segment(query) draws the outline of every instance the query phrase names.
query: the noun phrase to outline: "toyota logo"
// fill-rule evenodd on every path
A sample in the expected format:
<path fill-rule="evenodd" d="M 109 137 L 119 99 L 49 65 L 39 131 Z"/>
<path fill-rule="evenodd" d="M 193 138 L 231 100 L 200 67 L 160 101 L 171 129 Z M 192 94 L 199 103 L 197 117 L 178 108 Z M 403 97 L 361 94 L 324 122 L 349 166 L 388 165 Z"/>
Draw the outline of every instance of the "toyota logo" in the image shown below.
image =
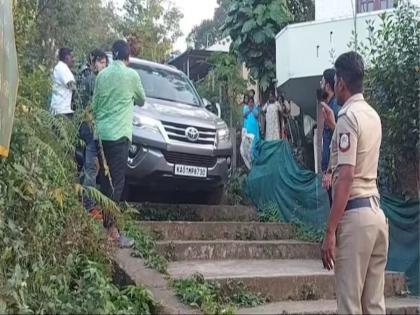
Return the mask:
<path fill-rule="evenodd" d="M 185 132 L 185 134 L 188 140 L 192 142 L 196 142 L 199 138 L 199 132 L 196 128 L 192 127 L 188 127 Z"/>

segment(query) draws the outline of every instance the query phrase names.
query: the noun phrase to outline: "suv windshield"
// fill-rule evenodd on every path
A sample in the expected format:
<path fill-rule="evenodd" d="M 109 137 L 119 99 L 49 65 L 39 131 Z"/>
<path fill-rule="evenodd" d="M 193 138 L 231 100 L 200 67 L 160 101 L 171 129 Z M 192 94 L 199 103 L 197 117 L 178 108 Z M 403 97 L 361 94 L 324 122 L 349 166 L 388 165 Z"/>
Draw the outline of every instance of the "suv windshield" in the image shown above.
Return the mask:
<path fill-rule="evenodd" d="M 146 65 L 130 64 L 130 66 L 138 72 L 141 78 L 145 93 L 147 97 L 171 101 L 196 106 L 200 106 L 200 102 L 196 94 L 188 80 L 181 75 L 180 74 L 162 69 L 151 67 Z"/>

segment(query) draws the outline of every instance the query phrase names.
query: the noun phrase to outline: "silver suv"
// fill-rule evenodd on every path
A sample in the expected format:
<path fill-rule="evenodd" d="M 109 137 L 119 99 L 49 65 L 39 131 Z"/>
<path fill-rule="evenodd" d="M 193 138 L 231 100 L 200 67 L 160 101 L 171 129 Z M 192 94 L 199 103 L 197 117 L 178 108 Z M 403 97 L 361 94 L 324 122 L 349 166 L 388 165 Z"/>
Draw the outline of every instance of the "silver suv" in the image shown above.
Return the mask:
<path fill-rule="evenodd" d="M 143 84 L 146 96 L 145 106 L 135 106 L 133 124 L 133 138 L 129 153 L 128 168 L 126 180 L 128 186 L 147 186 L 153 190 L 157 189 L 174 190 L 189 192 L 203 192 L 204 202 L 217 205 L 222 199 L 224 187 L 230 176 L 232 164 L 232 146 L 228 127 L 222 119 L 208 110 L 208 102 L 200 98 L 193 85 L 183 72 L 171 67 L 138 59 L 131 57 L 129 66 L 139 72 Z"/>

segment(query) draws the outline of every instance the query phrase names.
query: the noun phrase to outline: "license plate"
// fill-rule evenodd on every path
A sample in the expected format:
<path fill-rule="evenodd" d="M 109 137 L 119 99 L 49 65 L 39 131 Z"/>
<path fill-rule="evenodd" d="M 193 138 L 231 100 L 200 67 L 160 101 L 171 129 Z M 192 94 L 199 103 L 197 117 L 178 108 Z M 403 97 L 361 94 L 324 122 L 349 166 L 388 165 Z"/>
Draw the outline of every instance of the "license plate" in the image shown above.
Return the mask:
<path fill-rule="evenodd" d="M 192 166 L 185 165 L 181 165 L 177 164 L 175 167 L 174 171 L 175 175 L 185 176 L 192 177 L 206 178 L 207 176 L 207 168 Z"/>

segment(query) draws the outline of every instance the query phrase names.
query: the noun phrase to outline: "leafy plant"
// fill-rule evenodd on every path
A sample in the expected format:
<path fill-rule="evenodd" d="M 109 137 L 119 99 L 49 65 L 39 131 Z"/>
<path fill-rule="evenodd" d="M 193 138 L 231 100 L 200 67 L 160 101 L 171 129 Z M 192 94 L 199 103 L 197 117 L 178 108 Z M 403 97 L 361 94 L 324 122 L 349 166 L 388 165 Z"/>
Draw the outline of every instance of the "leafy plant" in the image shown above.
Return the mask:
<path fill-rule="evenodd" d="M 100 228 L 86 213 L 80 201 L 81 189 L 75 182 L 76 167 L 73 158 L 77 127 L 70 121 L 54 117 L 44 109 L 46 102 L 46 94 L 42 91 L 35 93 L 35 88 L 50 86 L 46 72 L 36 69 L 31 73 L 24 73 L 19 93 L 9 159 L 0 159 L 0 313 L 71 313 L 79 314 L 92 313 L 149 314 L 153 312 L 154 302 L 149 292 L 141 287 L 118 288 L 112 284 L 110 257 Z"/>
<path fill-rule="evenodd" d="M 227 189 L 226 193 L 227 199 L 228 204 L 235 205 L 246 204 L 247 199 L 246 198 L 243 191 L 243 187 L 246 176 L 246 174 L 243 169 L 236 169 L 230 178 L 227 185 Z"/>
<path fill-rule="evenodd" d="M 205 280 L 202 274 L 195 274 L 187 279 L 178 279 L 173 281 L 173 286 L 177 295 L 183 303 L 199 308 L 206 314 L 234 314 L 236 307 L 254 307 L 265 303 L 268 300 L 259 294 L 250 293 L 242 283 L 235 283 L 229 280 L 225 285 L 215 281 Z"/>
<path fill-rule="evenodd" d="M 222 118 L 229 123 L 230 127 L 240 128 L 242 121 L 242 98 L 247 86 L 247 81 L 241 76 L 241 66 L 237 61 L 235 56 L 231 54 L 221 53 L 215 53 L 210 57 L 209 62 L 212 66 L 212 70 L 202 82 L 198 86 L 198 92 L 213 103 L 220 102 L 222 109 Z"/>
<path fill-rule="evenodd" d="M 131 47 L 133 56 L 138 56 L 142 58 L 158 62 L 163 62 L 168 58 L 174 43 L 182 34 L 180 27 L 180 21 L 183 16 L 182 12 L 169 1 L 165 0 L 156 0 L 152 1 L 138 0 L 125 0 L 124 7 L 123 18 L 120 22 L 119 28 L 124 36 L 128 41 Z"/>
<path fill-rule="evenodd" d="M 290 223 L 293 227 L 294 233 L 294 237 L 299 240 L 311 242 L 321 242 L 325 234 L 325 227 L 321 228 L 318 228 L 311 225 L 303 222 L 296 217 L 291 219 L 287 220 L 281 212 L 277 204 L 272 203 L 268 205 L 258 212 L 258 217 L 260 222 L 283 223 Z M 295 211 L 299 211 L 297 208 Z"/>
<path fill-rule="evenodd" d="M 162 256 L 157 253 L 156 248 L 155 240 L 148 234 L 142 231 L 137 224 L 130 219 L 127 219 L 124 225 L 124 231 L 126 235 L 134 240 L 135 244 L 136 255 L 141 258 L 145 260 L 145 265 L 158 271 L 162 273 L 167 273 L 168 261 Z"/>
<path fill-rule="evenodd" d="M 262 210 L 258 212 L 258 217 L 260 222 L 264 222 L 275 223 L 282 222 L 282 216 L 278 206 L 275 204 L 270 204 L 262 209 Z"/>
<path fill-rule="evenodd" d="M 192 29 L 187 38 L 188 45 L 193 47 L 196 49 L 204 49 L 224 39 L 224 34 L 220 30 L 224 23 L 227 16 L 227 12 L 231 4 L 232 0 L 217 0 L 218 6 L 215 10 L 214 14 L 213 19 L 205 20 L 203 21 Z"/>
<path fill-rule="evenodd" d="M 325 228 L 316 228 L 310 225 L 305 224 L 301 221 L 296 219 L 289 222 L 293 225 L 294 229 L 294 234 L 296 238 L 303 241 L 314 242 L 321 243 L 325 235 Z"/>
<path fill-rule="evenodd" d="M 275 70 L 276 54 L 275 37 L 278 32 L 290 23 L 307 21 L 314 19 L 314 6 L 313 1 L 307 0 L 303 1 L 285 0 L 232 0 L 223 29 L 232 39 L 231 49 L 238 57 L 240 62 L 244 62 L 249 70 L 252 78 L 258 81 L 263 91 L 267 91 L 269 88 L 274 86 L 276 75 Z"/>
<path fill-rule="evenodd" d="M 383 128 L 383 142 L 381 154 L 382 177 L 386 177 L 387 187 L 392 193 L 406 195 L 410 197 L 418 197 L 418 190 L 420 186 L 420 171 L 419 167 L 420 151 L 420 127 L 419 123 L 420 111 L 420 61 L 419 57 L 420 45 L 420 9 L 407 1 L 399 1 L 396 9 L 381 16 L 381 25 L 376 29 L 372 21 L 367 22 L 369 37 L 366 45 L 360 45 L 361 52 L 364 56 L 368 66 L 365 88 L 365 93 L 368 100 L 377 110 L 382 120 Z"/>

